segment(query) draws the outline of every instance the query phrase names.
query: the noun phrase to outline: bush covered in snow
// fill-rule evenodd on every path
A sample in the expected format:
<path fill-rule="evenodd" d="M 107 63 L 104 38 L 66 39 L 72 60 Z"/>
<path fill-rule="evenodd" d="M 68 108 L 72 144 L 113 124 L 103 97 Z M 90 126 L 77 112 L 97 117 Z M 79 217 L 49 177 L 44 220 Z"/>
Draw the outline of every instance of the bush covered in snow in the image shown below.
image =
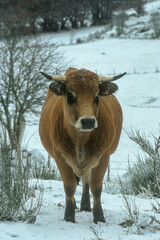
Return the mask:
<path fill-rule="evenodd" d="M 154 145 L 151 144 L 149 140 L 147 140 L 145 135 L 140 134 L 139 130 L 135 132 L 131 131 L 129 134 L 130 139 L 137 143 L 142 151 L 143 153 L 143 157 L 141 154 L 137 154 L 137 162 L 135 162 L 133 166 L 129 165 L 127 173 L 125 175 L 126 191 L 130 194 L 145 194 L 156 197 L 160 197 L 160 135 L 159 138 L 154 137 L 155 141 Z"/>

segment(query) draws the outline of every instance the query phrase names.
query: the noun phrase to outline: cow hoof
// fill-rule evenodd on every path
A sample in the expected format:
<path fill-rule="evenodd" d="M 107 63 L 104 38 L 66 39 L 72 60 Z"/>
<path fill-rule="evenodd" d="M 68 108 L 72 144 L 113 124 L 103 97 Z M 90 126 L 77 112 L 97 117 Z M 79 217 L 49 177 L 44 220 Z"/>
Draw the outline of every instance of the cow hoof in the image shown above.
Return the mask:
<path fill-rule="evenodd" d="M 97 224 L 98 222 L 102 222 L 105 223 L 106 222 L 104 217 L 102 216 L 103 217 L 95 218 L 94 219 L 94 223 Z"/>
<path fill-rule="evenodd" d="M 97 222 L 101 222 L 105 223 L 106 221 L 105 220 L 101 206 L 100 205 L 98 206 L 93 209 L 93 213 L 94 223 L 98 224 L 97 223 Z"/>
<path fill-rule="evenodd" d="M 66 207 L 65 211 L 64 220 L 68 222 L 72 222 L 75 223 L 75 204 L 70 200 L 66 202 Z"/>
<path fill-rule="evenodd" d="M 84 207 L 81 207 L 80 211 L 91 212 L 91 208 L 87 206 L 82 206 Z"/>
<path fill-rule="evenodd" d="M 75 218 L 69 217 L 65 217 L 64 219 L 66 222 L 70 222 L 75 223 Z"/>

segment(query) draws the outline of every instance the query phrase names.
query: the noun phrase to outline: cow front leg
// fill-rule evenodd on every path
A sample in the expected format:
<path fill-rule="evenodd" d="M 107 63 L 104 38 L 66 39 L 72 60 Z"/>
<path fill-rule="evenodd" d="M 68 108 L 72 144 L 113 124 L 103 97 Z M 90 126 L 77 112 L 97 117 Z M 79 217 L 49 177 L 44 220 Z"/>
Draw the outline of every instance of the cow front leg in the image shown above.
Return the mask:
<path fill-rule="evenodd" d="M 76 190 L 77 182 L 75 175 L 73 172 L 72 168 L 67 164 L 66 163 L 64 159 L 61 155 L 61 154 L 56 153 L 55 156 L 55 160 L 60 172 L 64 186 L 64 189 L 66 197 L 66 206 L 65 210 L 64 219 L 66 221 L 75 223 L 75 202 L 74 195 Z"/>
<path fill-rule="evenodd" d="M 101 222 L 105 222 L 105 218 L 104 217 L 102 208 L 101 203 L 101 196 L 102 188 L 101 186 L 98 188 L 93 190 L 95 191 L 92 192 L 93 196 L 93 211 L 94 223 Z"/>
<path fill-rule="evenodd" d="M 109 158 L 110 157 L 106 156 L 102 158 L 98 166 L 92 170 L 90 182 L 90 186 L 93 197 L 93 217 L 94 223 L 101 222 L 105 222 L 105 220 L 102 208 L 101 201 L 102 186 L 103 182 L 104 175 L 106 171 L 108 165 L 109 159 Z"/>
<path fill-rule="evenodd" d="M 88 177 L 82 177 L 82 183 L 83 189 L 82 193 L 81 206 L 80 210 L 82 211 L 86 211 L 90 212 L 91 211 L 90 202 L 89 187 L 89 181 Z"/>
<path fill-rule="evenodd" d="M 66 196 L 66 205 L 64 219 L 66 221 L 75 223 L 75 201 L 74 197 L 75 189 L 74 191 L 75 187 L 75 186 L 68 184 L 65 183 L 64 186 L 64 188 Z"/>

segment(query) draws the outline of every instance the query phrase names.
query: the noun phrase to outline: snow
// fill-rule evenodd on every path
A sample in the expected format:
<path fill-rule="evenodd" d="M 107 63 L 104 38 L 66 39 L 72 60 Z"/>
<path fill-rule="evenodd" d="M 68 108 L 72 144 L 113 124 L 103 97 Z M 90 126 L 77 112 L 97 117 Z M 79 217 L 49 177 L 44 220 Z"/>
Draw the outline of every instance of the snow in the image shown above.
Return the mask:
<path fill-rule="evenodd" d="M 119 89 L 116 95 L 122 106 L 124 116 L 123 129 L 119 146 L 116 152 L 111 158 L 111 178 L 113 181 L 115 176 L 123 174 L 127 168 L 128 156 L 131 163 L 135 161 L 135 154 L 138 150 L 137 145 L 130 140 L 125 131 L 129 131 L 131 128 L 144 132 L 149 139 L 153 139 L 151 132 L 157 137 L 159 132 L 160 114 L 160 40 L 154 40 L 112 39 L 106 37 L 103 39 L 81 44 L 75 44 L 77 37 L 87 37 L 89 34 L 104 28 L 94 27 L 66 32 L 68 31 L 58 33 L 41 35 L 42 42 L 47 39 L 49 46 L 56 42 L 60 45 L 59 50 L 63 55 L 66 62 L 70 62 L 66 65 L 66 69 L 70 66 L 81 68 L 86 68 L 96 72 L 100 75 L 115 75 L 126 71 L 128 75 L 117 81 Z M 94 224 L 92 213 L 87 213 L 76 210 L 76 224 L 63 221 L 64 214 L 65 200 L 62 181 L 43 181 L 44 191 L 44 196 L 43 205 L 34 225 L 18 222 L 0 222 L 0 240 L 11 240 L 15 239 L 24 240 L 67 240 L 71 239 L 78 240 L 93 240 L 97 239 L 110 240 L 160 240 L 160 235 L 158 231 L 154 233 L 147 230 L 143 230 L 144 235 L 135 235 L 136 229 L 132 228 L 127 235 L 127 229 L 119 225 L 124 221 L 126 216 L 122 208 L 124 208 L 122 196 L 119 194 L 112 195 L 105 192 L 105 185 L 102 197 L 102 203 L 106 223 Z M 35 150 L 40 152 L 47 156 L 46 152 L 42 146 L 39 138 L 38 129 L 39 115 L 37 118 L 33 117 L 34 121 L 38 123 L 34 125 L 27 125 L 23 146 L 30 150 Z M 136 198 L 136 202 L 140 207 L 140 215 L 150 216 L 151 212 L 151 199 L 144 199 Z M 145 6 L 145 10 L 149 12 L 154 8 L 159 8 L 160 1 L 153 1 Z M 81 192 L 81 182 L 75 196 L 78 207 L 80 206 Z M 139 20 L 135 16 L 128 20 L 128 26 Z M 143 20 L 144 22 L 148 21 L 149 16 L 145 16 Z"/>
<path fill-rule="evenodd" d="M 102 223 L 94 224 L 93 219 L 92 213 L 81 212 L 78 210 L 76 210 L 76 222 L 75 224 L 63 221 L 64 211 L 64 205 L 65 207 L 64 199 L 63 186 L 62 182 L 54 181 L 42 181 L 45 188 L 43 206 L 35 224 L 34 225 L 17 222 L 0 222 L 0 240 L 11 240 L 15 239 L 24 240 L 50 240 L 54 239 L 59 240 L 67 240 L 71 239 L 78 240 L 93 240 L 98 239 L 109 240 L 107 239 L 116 240 L 120 240 L 124 239 L 129 240 L 148 240 L 146 239 L 155 240 L 159 240 L 160 238 L 159 233 L 152 233 L 146 230 L 144 230 L 145 235 L 136 235 L 131 231 L 127 236 L 127 229 L 119 225 L 125 220 L 125 214 L 123 210 L 122 195 L 111 195 L 103 192 L 102 199 L 102 204 L 106 221 L 106 223 Z M 146 214 L 149 214 L 151 199 L 137 199 L 137 203 L 140 207 L 141 211 Z M 75 198 L 78 208 L 80 204 L 81 192 L 81 186 L 78 186 Z M 99 238 L 96 237 L 95 233 L 96 233 Z M 92 204 L 92 197 L 91 202 Z"/>
<path fill-rule="evenodd" d="M 149 38 L 148 39 L 156 38 L 157 37 L 155 33 L 155 26 L 153 29 L 152 14 L 157 13 L 157 14 L 160 13 L 160 0 L 155 0 L 153 1 L 149 1 L 148 3 L 144 4 L 144 15 L 138 16 L 138 15 L 134 9 L 129 9 L 125 11 L 126 15 L 129 17 L 125 22 L 123 25 L 123 30 L 121 30 L 121 35 L 118 37 L 123 38 L 145 39 Z M 117 36 L 117 32 L 116 29 L 117 25 L 114 25 L 112 29 L 105 33 L 109 37 L 113 37 Z M 113 14 L 117 15 L 121 12 L 118 10 Z M 158 19 L 157 21 L 157 28 L 158 26 Z"/>
<path fill-rule="evenodd" d="M 49 43 L 47 44 L 53 44 L 53 42 L 58 44 L 59 45 L 67 45 L 75 43 L 77 38 L 84 38 L 88 36 L 90 34 L 94 33 L 98 30 L 99 31 L 105 28 L 102 26 L 97 27 L 93 26 L 89 28 L 81 28 L 77 31 L 76 29 L 73 29 L 69 31 L 63 31 L 56 33 L 49 34 L 51 33 L 46 34 L 42 34 L 40 35 L 43 43 L 43 39 Z"/>
<path fill-rule="evenodd" d="M 143 16 L 139 17 L 141 18 L 133 16 L 128 19 L 125 23 L 125 24 L 129 26 L 136 25 L 139 23 L 143 23 L 143 26 L 145 22 L 146 24 L 150 19 L 150 15 L 145 15 Z"/>
<path fill-rule="evenodd" d="M 155 1 L 152 1 L 144 5 L 146 6 L 144 8 L 147 13 L 152 13 L 158 10 L 160 10 L 160 1 L 159 0 Z"/>

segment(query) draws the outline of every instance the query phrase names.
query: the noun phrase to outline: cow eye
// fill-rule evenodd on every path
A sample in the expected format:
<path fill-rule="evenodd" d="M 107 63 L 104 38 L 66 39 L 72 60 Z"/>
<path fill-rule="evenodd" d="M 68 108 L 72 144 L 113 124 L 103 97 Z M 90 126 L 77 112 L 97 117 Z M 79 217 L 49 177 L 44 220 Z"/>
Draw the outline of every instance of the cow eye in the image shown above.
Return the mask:
<path fill-rule="evenodd" d="M 99 100 L 99 99 L 98 95 L 97 95 L 94 100 L 94 101 L 98 106 Z"/>
<path fill-rule="evenodd" d="M 68 104 L 72 105 L 73 104 L 76 102 L 76 99 L 74 95 L 70 92 L 68 92 L 67 97 Z"/>

